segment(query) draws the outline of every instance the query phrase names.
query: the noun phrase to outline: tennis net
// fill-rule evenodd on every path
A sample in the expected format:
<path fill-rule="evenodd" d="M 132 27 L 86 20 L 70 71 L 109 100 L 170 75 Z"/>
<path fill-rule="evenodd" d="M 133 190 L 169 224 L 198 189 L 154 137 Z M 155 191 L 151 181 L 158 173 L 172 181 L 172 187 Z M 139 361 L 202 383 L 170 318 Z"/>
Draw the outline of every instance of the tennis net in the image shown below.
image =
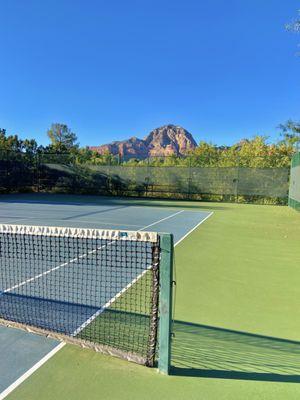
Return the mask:
<path fill-rule="evenodd" d="M 160 239 L 157 233 L 72 228 L 19 225 L 0 225 L 0 314 L 1 322 L 9 325 L 27 327 L 39 333 L 47 333 L 54 337 L 62 337 L 68 341 L 81 343 L 97 350 L 150 366 L 154 364 L 156 352 L 158 321 L 159 286 Z"/>

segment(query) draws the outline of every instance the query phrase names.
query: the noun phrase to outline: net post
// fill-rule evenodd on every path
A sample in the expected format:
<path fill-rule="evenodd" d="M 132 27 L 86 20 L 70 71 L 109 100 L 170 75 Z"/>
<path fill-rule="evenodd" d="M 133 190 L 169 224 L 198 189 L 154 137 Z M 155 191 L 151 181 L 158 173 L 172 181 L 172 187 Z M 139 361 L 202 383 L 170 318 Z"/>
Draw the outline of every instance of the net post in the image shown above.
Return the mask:
<path fill-rule="evenodd" d="M 160 267 L 160 297 L 159 316 L 160 314 L 159 323 L 159 347 L 158 370 L 164 374 L 169 374 L 170 370 L 171 354 L 171 332 L 172 310 L 172 295 L 173 273 L 173 234 L 160 234 L 160 241 L 161 254 Z"/>

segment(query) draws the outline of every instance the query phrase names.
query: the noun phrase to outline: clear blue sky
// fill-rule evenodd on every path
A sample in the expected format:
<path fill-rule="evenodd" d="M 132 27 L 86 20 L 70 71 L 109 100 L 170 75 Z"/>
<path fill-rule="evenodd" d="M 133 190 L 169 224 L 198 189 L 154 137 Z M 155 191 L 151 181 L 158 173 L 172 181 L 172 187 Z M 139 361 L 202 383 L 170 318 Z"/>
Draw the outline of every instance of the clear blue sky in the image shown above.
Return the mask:
<path fill-rule="evenodd" d="M 300 57 L 295 56 L 300 36 L 285 31 L 284 24 L 297 17 L 297 11 L 300 7 L 298 0 L 181 0 L 59 0 L 8 0 L 0 0 L 0 127 L 7 129 L 8 133 L 17 133 L 22 137 L 34 137 L 41 143 L 47 143 L 46 131 L 52 122 L 65 122 L 78 134 L 81 145 L 95 145 L 132 136 L 144 137 L 153 128 L 169 123 L 182 125 L 192 133 L 197 141 L 204 139 L 219 144 L 230 144 L 242 138 L 260 134 L 270 135 L 274 140 L 279 134 L 276 126 L 290 118 L 300 121 Z"/>

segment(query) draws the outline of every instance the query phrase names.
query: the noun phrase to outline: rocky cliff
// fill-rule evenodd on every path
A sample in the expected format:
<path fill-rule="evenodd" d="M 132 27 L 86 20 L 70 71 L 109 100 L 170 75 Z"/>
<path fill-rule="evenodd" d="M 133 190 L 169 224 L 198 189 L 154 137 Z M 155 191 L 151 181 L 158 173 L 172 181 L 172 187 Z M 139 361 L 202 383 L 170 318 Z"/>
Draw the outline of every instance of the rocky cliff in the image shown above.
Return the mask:
<path fill-rule="evenodd" d="M 141 159 L 148 157 L 176 155 L 184 155 L 190 150 L 194 149 L 197 145 L 192 135 L 182 127 L 173 125 L 165 125 L 150 132 L 144 139 L 140 139 L 133 137 L 127 140 L 112 142 L 112 143 L 99 146 L 90 146 L 89 148 L 101 154 L 110 153 L 115 155 L 119 154 L 123 157 L 133 157 Z"/>

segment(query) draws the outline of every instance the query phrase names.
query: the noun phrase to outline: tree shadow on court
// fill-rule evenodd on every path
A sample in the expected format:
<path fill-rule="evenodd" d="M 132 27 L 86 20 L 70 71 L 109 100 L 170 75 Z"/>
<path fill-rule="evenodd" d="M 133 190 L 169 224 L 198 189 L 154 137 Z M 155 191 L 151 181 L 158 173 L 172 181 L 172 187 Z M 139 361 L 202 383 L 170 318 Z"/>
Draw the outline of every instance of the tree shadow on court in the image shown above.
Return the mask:
<path fill-rule="evenodd" d="M 162 198 L 155 198 L 151 199 L 134 197 L 112 197 L 100 195 L 92 195 L 64 194 L 54 193 L 56 194 L 36 193 L 29 193 L 23 194 L 8 194 L 4 196 L 2 200 L 21 203 L 30 203 L 32 202 L 40 204 L 47 204 L 51 205 L 55 204 L 60 205 L 75 205 L 84 207 L 93 204 L 103 206 L 139 206 L 165 208 L 191 209 L 197 211 L 210 211 L 217 210 L 224 211 L 229 209 L 230 204 L 217 206 L 210 205 L 207 201 L 205 205 L 200 201 L 194 200 L 177 200 Z M 184 207 L 182 204 L 184 201 Z"/>
<path fill-rule="evenodd" d="M 179 376 L 228 379 L 300 383 L 300 342 L 281 339 L 225 329 L 179 321 L 175 321 L 173 329 L 175 334 L 172 347 L 172 365 L 171 374 Z"/>

